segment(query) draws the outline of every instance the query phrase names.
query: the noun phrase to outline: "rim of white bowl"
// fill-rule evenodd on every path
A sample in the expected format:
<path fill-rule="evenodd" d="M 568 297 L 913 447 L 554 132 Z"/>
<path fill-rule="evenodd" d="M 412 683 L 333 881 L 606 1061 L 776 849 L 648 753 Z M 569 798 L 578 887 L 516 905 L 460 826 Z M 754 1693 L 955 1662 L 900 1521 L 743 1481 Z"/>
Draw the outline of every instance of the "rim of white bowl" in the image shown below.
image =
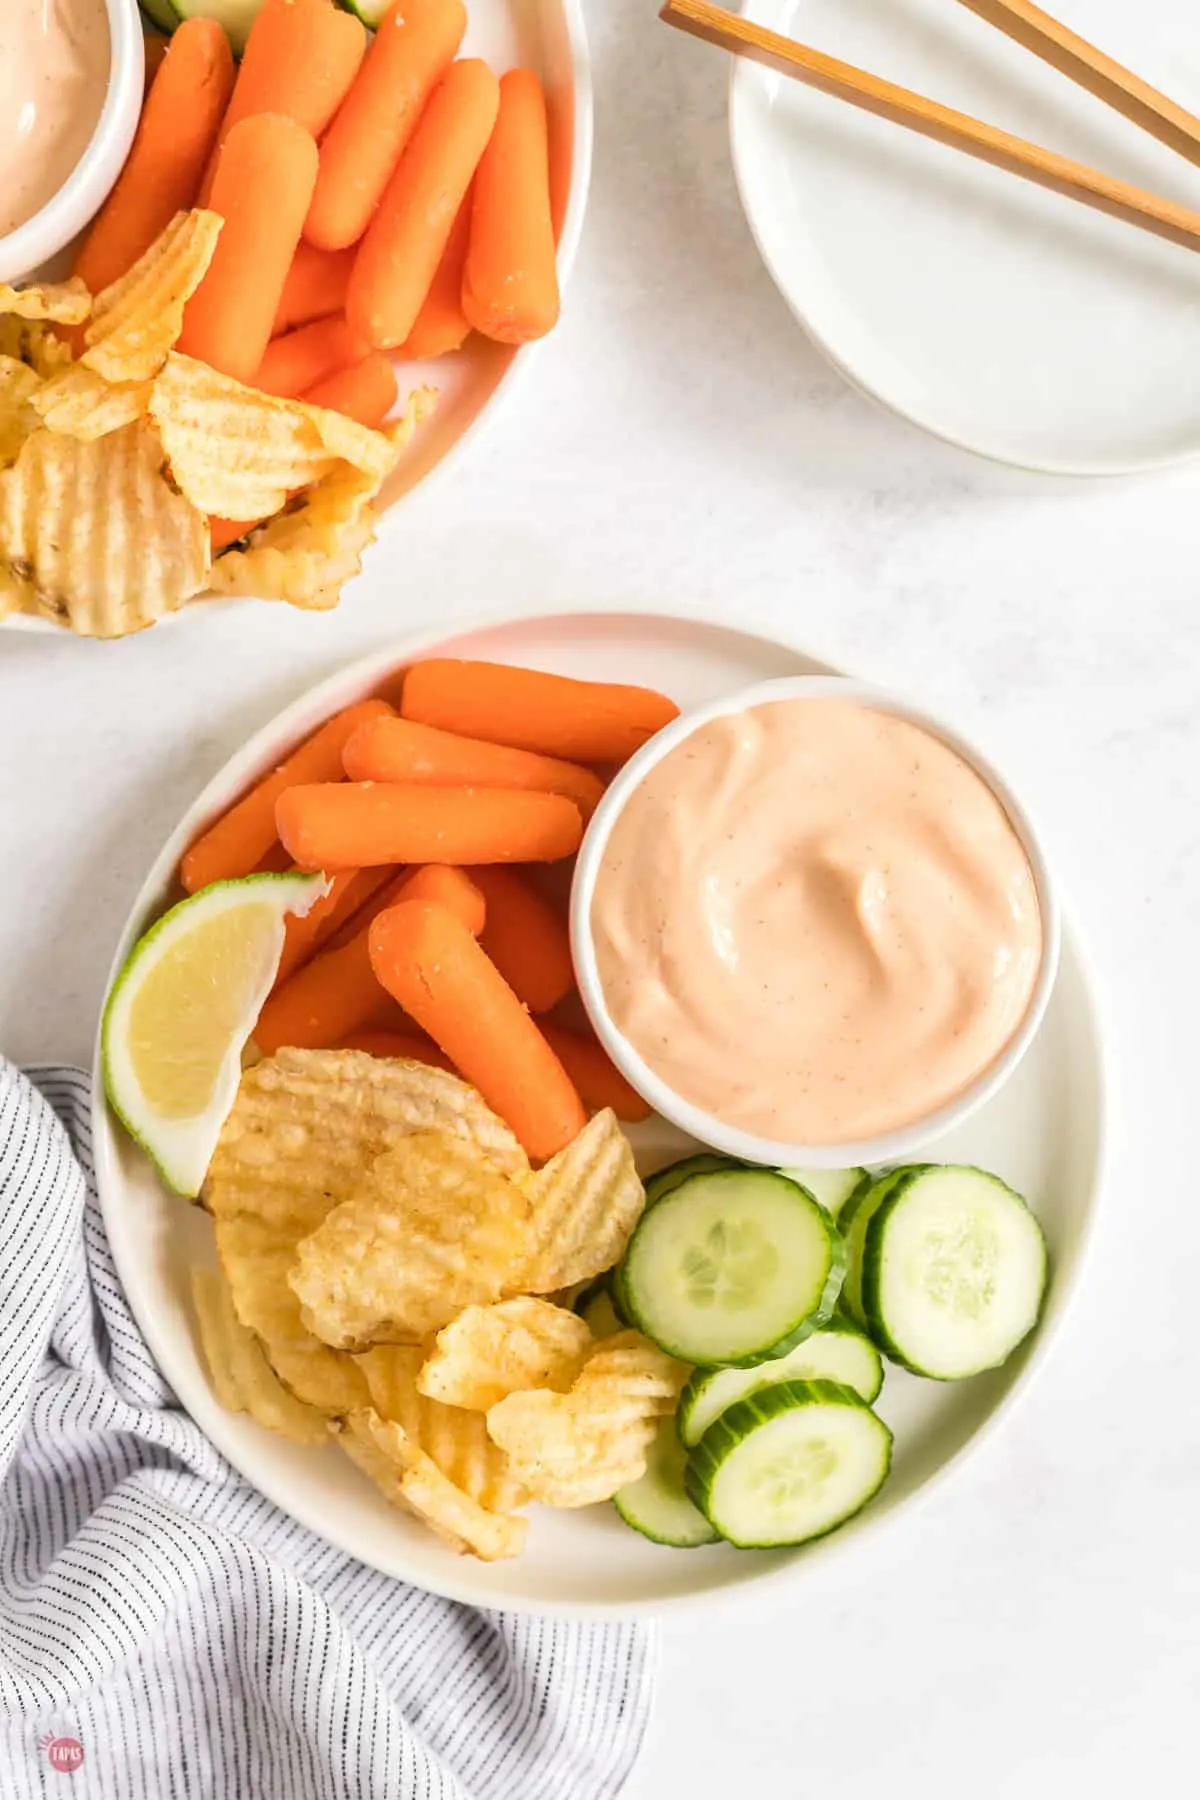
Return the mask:
<path fill-rule="evenodd" d="M 110 68 L 105 100 L 89 143 L 65 183 L 38 212 L 0 240 L 0 280 L 22 280 L 59 253 L 92 220 L 114 186 L 124 164 L 137 127 L 143 94 L 145 62 L 141 19 L 136 0 L 105 0 L 110 36 Z"/>
<path fill-rule="evenodd" d="M 962 1123 L 1002 1088 L 1017 1068 L 1041 1025 L 1055 983 L 1061 946 L 1061 912 L 1056 888 L 1039 833 L 1022 802 L 993 763 L 951 725 L 923 705 L 887 688 L 835 675 L 786 677 L 760 682 L 686 713 L 652 738 L 617 774 L 591 818 L 578 858 L 570 902 L 571 944 L 581 998 L 597 1035 L 623 1075 L 659 1114 L 702 1143 L 741 1161 L 769 1166 L 849 1167 L 905 1161 Z M 834 697 L 854 700 L 912 723 L 943 741 L 978 774 L 1002 805 L 1029 859 L 1039 903 L 1043 936 L 1042 956 L 1033 992 L 1020 1025 L 998 1056 L 959 1094 L 929 1114 L 900 1127 L 868 1137 L 822 1144 L 775 1140 L 739 1129 L 681 1096 L 655 1072 L 612 1020 L 599 972 L 591 924 L 595 887 L 611 834 L 630 797 L 655 767 L 705 723 L 774 702 Z"/>

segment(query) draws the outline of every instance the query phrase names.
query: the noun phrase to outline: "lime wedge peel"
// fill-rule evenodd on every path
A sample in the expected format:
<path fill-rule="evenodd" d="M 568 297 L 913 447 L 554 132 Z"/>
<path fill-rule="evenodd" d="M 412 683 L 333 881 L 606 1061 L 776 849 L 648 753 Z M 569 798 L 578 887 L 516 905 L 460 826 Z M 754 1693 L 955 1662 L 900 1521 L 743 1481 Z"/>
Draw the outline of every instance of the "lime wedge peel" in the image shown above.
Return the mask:
<path fill-rule="evenodd" d="M 323 874 L 260 874 L 214 883 L 172 907 L 134 946 L 108 994 L 101 1030 L 101 1060 L 108 1101 L 172 1190 L 191 1199 L 197 1195 L 223 1123 L 236 1097 L 241 1070 L 241 1054 L 274 981 L 283 947 L 287 915 L 304 915 L 329 889 Z"/>

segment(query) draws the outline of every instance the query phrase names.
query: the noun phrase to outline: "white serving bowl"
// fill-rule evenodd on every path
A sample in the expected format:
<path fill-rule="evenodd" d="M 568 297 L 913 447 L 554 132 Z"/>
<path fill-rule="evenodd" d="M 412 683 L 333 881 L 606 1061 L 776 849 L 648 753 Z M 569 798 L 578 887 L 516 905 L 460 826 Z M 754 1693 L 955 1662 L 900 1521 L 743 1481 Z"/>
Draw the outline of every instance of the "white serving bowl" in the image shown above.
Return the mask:
<path fill-rule="evenodd" d="M 962 1123 L 1001 1088 L 1019 1064 L 1042 1022 L 1057 972 L 1061 935 L 1059 903 L 1041 842 L 1027 813 L 1000 774 L 976 749 L 923 707 L 881 688 L 835 676 L 799 676 L 755 684 L 686 713 L 658 734 L 619 771 L 594 813 L 580 851 L 571 895 L 571 939 L 580 995 L 599 1038 L 622 1073 L 655 1110 L 693 1138 L 741 1161 L 770 1166 L 805 1166 L 830 1169 L 904 1161 Z M 612 832 L 629 799 L 654 768 L 701 727 L 713 720 L 772 703 L 819 698 L 857 701 L 922 728 L 950 746 L 979 775 L 1004 808 L 1029 859 L 1040 907 L 1043 935 L 1042 957 L 1032 996 L 1022 1022 L 999 1056 L 952 1100 L 904 1126 L 866 1138 L 818 1144 L 769 1139 L 747 1132 L 688 1101 L 656 1074 L 616 1025 L 610 1013 L 598 969 L 591 923 L 595 887 Z"/>
<path fill-rule="evenodd" d="M 105 0 L 109 25 L 111 60 L 106 98 L 90 142 L 65 183 L 40 211 L 0 240 L 0 281 L 15 282 L 28 277 L 56 258 L 90 222 L 108 196 L 124 164 L 139 120 L 144 84 L 144 49 L 141 20 L 136 0 Z"/>

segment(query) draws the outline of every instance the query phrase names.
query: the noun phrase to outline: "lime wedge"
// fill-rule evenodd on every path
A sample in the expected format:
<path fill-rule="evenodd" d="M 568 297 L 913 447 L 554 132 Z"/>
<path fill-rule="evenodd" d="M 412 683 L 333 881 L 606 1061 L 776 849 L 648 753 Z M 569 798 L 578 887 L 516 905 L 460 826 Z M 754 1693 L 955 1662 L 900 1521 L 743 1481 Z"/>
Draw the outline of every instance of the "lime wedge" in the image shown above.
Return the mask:
<path fill-rule="evenodd" d="M 328 890 L 324 876 L 287 873 L 256 875 L 212 884 L 170 909 L 135 945 L 110 991 L 102 1023 L 101 1052 L 106 1092 L 119 1117 L 174 1191 L 191 1198 L 197 1195 L 222 1126 L 237 1095 L 243 1049 L 272 985 L 283 948 L 286 914 L 304 914 Z"/>

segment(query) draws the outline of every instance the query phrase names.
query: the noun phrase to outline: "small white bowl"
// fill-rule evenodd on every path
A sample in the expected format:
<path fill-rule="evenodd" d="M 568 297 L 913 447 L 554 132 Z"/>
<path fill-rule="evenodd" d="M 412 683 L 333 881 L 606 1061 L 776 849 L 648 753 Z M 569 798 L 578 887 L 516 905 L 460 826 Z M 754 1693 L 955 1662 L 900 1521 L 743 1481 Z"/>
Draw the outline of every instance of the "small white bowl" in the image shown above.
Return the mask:
<path fill-rule="evenodd" d="M 759 683 L 687 713 L 658 734 L 619 771 L 593 815 L 579 853 L 570 904 L 571 941 L 580 995 L 601 1043 L 624 1076 L 658 1113 L 699 1141 L 741 1161 L 762 1165 L 841 1168 L 903 1161 L 962 1122 L 1000 1089 L 1013 1073 L 1037 1033 L 1053 988 L 1060 953 L 1061 925 L 1059 904 L 1042 846 L 1027 813 L 995 768 L 951 728 L 920 706 L 880 688 L 835 676 L 802 676 Z M 1040 907 L 1044 946 L 1036 983 L 1022 1024 L 1001 1053 L 960 1095 L 936 1110 L 893 1131 L 858 1140 L 812 1145 L 766 1139 L 740 1129 L 684 1099 L 654 1072 L 616 1026 L 608 1010 L 598 969 L 590 920 L 595 888 L 611 833 L 629 797 L 658 764 L 697 729 L 715 719 L 778 701 L 830 697 L 861 702 L 921 727 L 950 746 L 980 776 L 1002 804 L 1029 859 Z"/>
<path fill-rule="evenodd" d="M 6 236 L 0 237 L 0 281 L 15 282 L 32 275 L 63 251 L 94 217 L 114 185 L 126 159 L 138 122 L 144 89 L 144 46 L 137 0 L 106 0 L 109 28 L 111 61 L 106 97 L 90 142 L 65 183 L 42 209 Z"/>

